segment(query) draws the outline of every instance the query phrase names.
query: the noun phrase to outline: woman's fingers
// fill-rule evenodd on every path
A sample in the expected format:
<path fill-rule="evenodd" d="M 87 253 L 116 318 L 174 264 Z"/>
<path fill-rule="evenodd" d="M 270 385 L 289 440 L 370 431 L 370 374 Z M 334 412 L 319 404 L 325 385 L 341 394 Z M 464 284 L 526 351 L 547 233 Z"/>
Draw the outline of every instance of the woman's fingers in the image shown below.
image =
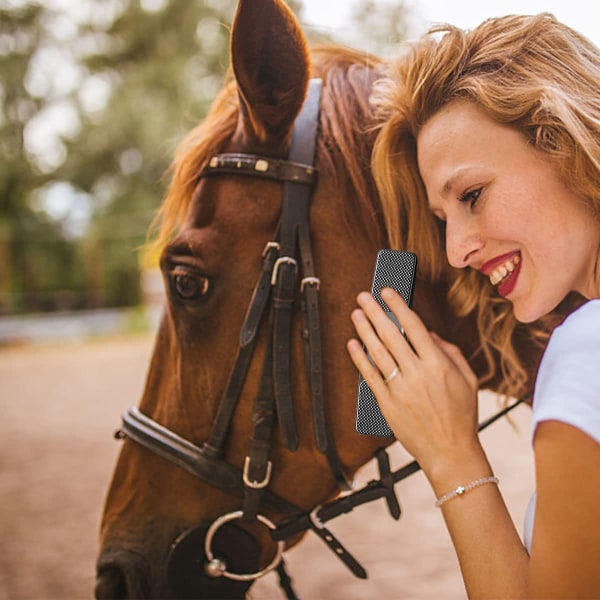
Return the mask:
<path fill-rule="evenodd" d="M 406 338 L 377 302 L 370 294 L 362 293 L 358 296 L 358 302 L 372 323 L 381 339 L 386 345 L 401 369 L 409 369 L 416 358 L 415 351 L 420 354 L 413 344 L 414 333 L 419 325 L 427 335 L 427 331 L 417 315 L 411 311 L 399 295 L 394 290 L 382 290 L 382 297 L 388 305 L 397 321 L 406 335 Z M 430 339 L 428 344 L 433 345 Z"/>
<path fill-rule="evenodd" d="M 381 292 L 381 296 L 398 320 L 404 330 L 412 348 L 418 356 L 424 356 L 436 348 L 432 341 L 429 331 L 416 313 L 410 309 L 400 294 L 390 288 L 384 288 Z"/>
<path fill-rule="evenodd" d="M 418 316 L 410 310 L 400 296 L 391 290 L 383 290 L 381 296 L 407 334 L 407 341 L 376 300 L 366 292 L 358 296 L 359 308 L 352 313 L 352 319 L 358 335 L 372 358 L 372 363 L 357 339 L 348 341 L 347 348 L 351 358 L 376 397 L 384 417 L 399 440 L 426 470 L 454 449 L 467 436 L 476 435 L 477 411 L 477 380 L 460 350 L 452 344 L 429 332 Z M 386 384 L 385 380 L 393 373 L 396 365 L 400 373 Z"/>
<path fill-rule="evenodd" d="M 355 339 L 350 339 L 347 344 L 347 350 L 354 364 L 378 400 L 385 402 L 389 400 L 389 392 L 385 378 L 392 374 L 397 367 L 392 367 L 389 373 L 386 371 L 384 376 L 380 371 L 368 358 L 360 342 Z"/>
<path fill-rule="evenodd" d="M 370 377 L 375 376 L 375 371 L 379 372 L 383 375 L 383 379 L 387 378 L 397 366 L 394 358 L 373 327 L 370 321 L 362 310 L 358 309 L 352 312 L 351 318 L 355 328 L 365 347 L 371 359 L 368 358 L 364 350 L 359 343 L 360 352 L 356 349 L 362 368 L 358 363 L 357 366 L 366 380 L 365 371 L 372 373 Z M 351 355 L 354 361 L 355 356 L 354 353 Z M 373 369 L 374 365 L 377 369 Z"/>
<path fill-rule="evenodd" d="M 394 289 L 386 288 L 381 291 L 382 298 L 391 310 L 405 332 L 408 342 L 378 303 L 371 295 L 365 292 L 358 295 L 358 302 L 363 310 L 362 319 L 370 321 L 368 329 L 363 321 L 364 329 L 356 329 L 383 374 L 388 377 L 386 369 L 393 368 L 393 363 L 397 363 L 400 369 L 407 373 L 416 365 L 415 361 L 420 358 L 425 360 L 436 368 L 440 367 L 445 361 L 449 361 L 460 373 L 472 388 L 477 388 L 477 378 L 459 348 L 429 331 L 415 312 L 411 310 L 401 296 Z M 363 337 L 363 331 L 368 338 Z"/>

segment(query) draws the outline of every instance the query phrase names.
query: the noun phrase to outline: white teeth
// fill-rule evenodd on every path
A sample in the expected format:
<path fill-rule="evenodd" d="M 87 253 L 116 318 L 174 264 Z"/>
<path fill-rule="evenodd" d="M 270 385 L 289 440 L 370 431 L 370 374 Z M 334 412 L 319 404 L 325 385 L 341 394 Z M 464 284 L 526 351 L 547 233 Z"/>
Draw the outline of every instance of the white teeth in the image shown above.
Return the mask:
<path fill-rule="evenodd" d="M 519 264 L 520 260 L 520 255 L 516 254 L 509 259 L 503 264 L 497 267 L 489 276 L 490 283 L 495 286 L 502 282 L 508 275 L 514 271 L 515 267 Z"/>

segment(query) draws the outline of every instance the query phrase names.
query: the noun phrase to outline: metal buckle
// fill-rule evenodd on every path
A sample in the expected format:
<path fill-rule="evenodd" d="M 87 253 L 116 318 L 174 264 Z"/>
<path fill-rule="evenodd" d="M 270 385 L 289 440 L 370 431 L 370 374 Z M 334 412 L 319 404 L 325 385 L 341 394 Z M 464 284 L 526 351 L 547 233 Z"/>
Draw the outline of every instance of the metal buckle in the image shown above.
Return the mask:
<path fill-rule="evenodd" d="M 237 511 L 221 516 L 212 523 L 207 532 L 204 545 L 205 549 L 205 553 L 208 560 L 205 569 L 208 575 L 212 577 L 224 576 L 227 578 L 238 581 L 253 581 L 263 576 L 277 567 L 282 560 L 285 543 L 283 540 L 277 542 L 277 548 L 275 556 L 271 562 L 263 569 L 255 573 L 245 574 L 232 573 L 227 571 L 227 565 L 221 560 L 215 557 L 212 551 L 211 546 L 213 538 L 217 530 L 223 525 L 228 522 L 242 518 L 244 514 L 243 511 Z M 263 515 L 257 514 L 256 519 L 267 527 L 272 530 L 276 529 L 275 524 Z"/>
<path fill-rule="evenodd" d="M 297 261 L 291 257 L 285 256 L 277 259 L 274 265 L 271 281 L 271 286 L 275 285 L 277 281 L 278 271 L 280 264 L 284 263 L 286 264 L 290 264 L 294 266 L 297 273 L 298 266 Z"/>
<path fill-rule="evenodd" d="M 317 287 L 316 288 L 318 291 L 320 288 L 320 279 L 316 277 L 307 277 L 302 279 L 301 284 L 301 293 L 305 292 L 304 291 L 305 286 L 309 285 L 313 285 Z"/>
<path fill-rule="evenodd" d="M 274 249 L 278 251 L 280 249 L 280 245 L 278 242 L 270 241 L 266 244 L 266 245 L 263 251 L 262 256 L 265 257 L 268 252 L 272 249 Z"/>
<path fill-rule="evenodd" d="M 318 505 L 310 512 L 309 517 L 311 521 L 315 528 L 320 529 L 324 529 L 325 525 L 324 524 L 319 518 L 317 514 L 317 513 L 322 507 L 322 505 Z"/>
<path fill-rule="evenodd" d="M 271 460 L 267 462 L 266 474 L 262 481 L 251 481 L 248 476 L 251 460 L 249 455 L 245 457 L 243 472 L 243 481 L 245 485 L 253 489 L 262 489 L 266 487 L 269 483 L 271 474 L 272 466 Z"/>

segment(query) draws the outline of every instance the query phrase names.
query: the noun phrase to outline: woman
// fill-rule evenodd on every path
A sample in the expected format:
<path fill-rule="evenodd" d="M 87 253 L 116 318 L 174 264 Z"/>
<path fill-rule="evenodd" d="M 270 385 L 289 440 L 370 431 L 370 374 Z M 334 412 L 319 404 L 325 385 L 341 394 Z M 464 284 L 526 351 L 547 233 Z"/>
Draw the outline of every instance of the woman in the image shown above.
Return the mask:
<path fill-rule="evenodd" d="M 531 323 L 552 316 L 557 306 L 574 291 L 586 300 L 552 333 L 536 378 L 532 412 L 537 494 L 528 511 L 525 528 L 532 531 L 523 545 L 507 511 L 491 467 L 477 436 L 477 379 L 459 350 L 428 330 L 395 292 L 386 289 L 381 295 L 406 330 L 410 346 L 368 293 L 360 293 L 352 319 L 358 334 L 377 366 L 370 363 L 359 340 L 348 341 L 349 355 L 377 397 L 383 413 L 398 439 L 422 466 L 441 508 L 458 556 L 468 595 L 475 598 L 576 597 L 600 598 L 600 51 L 574 31 L 545 14 L 533 17 L 515 16 L 488 20 L 469 33 L 450 26 L 438 28 L 416 43 L 376 91 L 374 101 L 383 122 L 374 158 L 375 173 L 383 199 L 398 222 L 411 222 L 411 231 L 392 243 L 417 252 L 421 274 L 430 275 L 436 267 L 435 248 L 444 248 L 449 265 L 462 270 L 452 296 L 467 311 L 477 308 L 484 347 L 503 350 L 508 393 L 518 396 L 524 385 L 523 370 L 509 344 L 518 322 Z"/>

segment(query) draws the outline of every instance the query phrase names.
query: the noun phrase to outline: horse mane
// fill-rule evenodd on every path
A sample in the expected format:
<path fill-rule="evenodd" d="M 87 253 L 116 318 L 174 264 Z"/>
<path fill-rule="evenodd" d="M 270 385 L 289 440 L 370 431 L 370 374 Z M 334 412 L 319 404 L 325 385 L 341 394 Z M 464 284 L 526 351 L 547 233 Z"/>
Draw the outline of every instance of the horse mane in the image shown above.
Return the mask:
<path fill-rule="evenodd" d="M 322 78 L 324 83 L 324 93 L 321 104 L 321 133 L 319 141 L 320 170 L 334 178 L 338 192 L 334 200 L 340 203 L 339 213 L 348 222 L 350 217 L 358 217 L 363 225 L 359 232 L 355 226 L 350 228 L 357 236 L 357 242 L 366 237 L 383 248 L 387 241 L 385 222 L 380 201 L 371 172 L 371 156 L 376 134 L 370 103 L 370 93 L 374 82 L 382 76 L 384 63 L 379 57 L 340 46 L 328 45 L 313 48 L 313 76 Z"/>
<path fill-rule="evenodd" d="M 329 45 L 312 48 L 312 76 L 322 78 L 324 91 L 321 103 L 321 129 L 318 143 L 319 171 L 333 178 L 338 192 L 333 200 L 339 203 L 339 214 L 348 222 L 357 220 L 366 225 L 359 233 L 362 237 L 366 235 L 382 245 L 386 239 L 384 217 L 370 169 L 370 159 L 375 135 L 370 116 L 369 97 L 372 84 L 381 75 L 382 59 L 341 46 Z M 166 197 L 151 226 L 151 232 L 157 232 L 155 243 L 160 247 L 164 246 L 178 230 L 185 218 L 198 180 L 198 175 L 212 155 L 218 153 L 232 136 L 237 126 L 239 105 L 236 83 L 230 69 L 224 85 L 203 121 L 188 133 L 179 146 L 169 171 L 171 179 Z"/>

